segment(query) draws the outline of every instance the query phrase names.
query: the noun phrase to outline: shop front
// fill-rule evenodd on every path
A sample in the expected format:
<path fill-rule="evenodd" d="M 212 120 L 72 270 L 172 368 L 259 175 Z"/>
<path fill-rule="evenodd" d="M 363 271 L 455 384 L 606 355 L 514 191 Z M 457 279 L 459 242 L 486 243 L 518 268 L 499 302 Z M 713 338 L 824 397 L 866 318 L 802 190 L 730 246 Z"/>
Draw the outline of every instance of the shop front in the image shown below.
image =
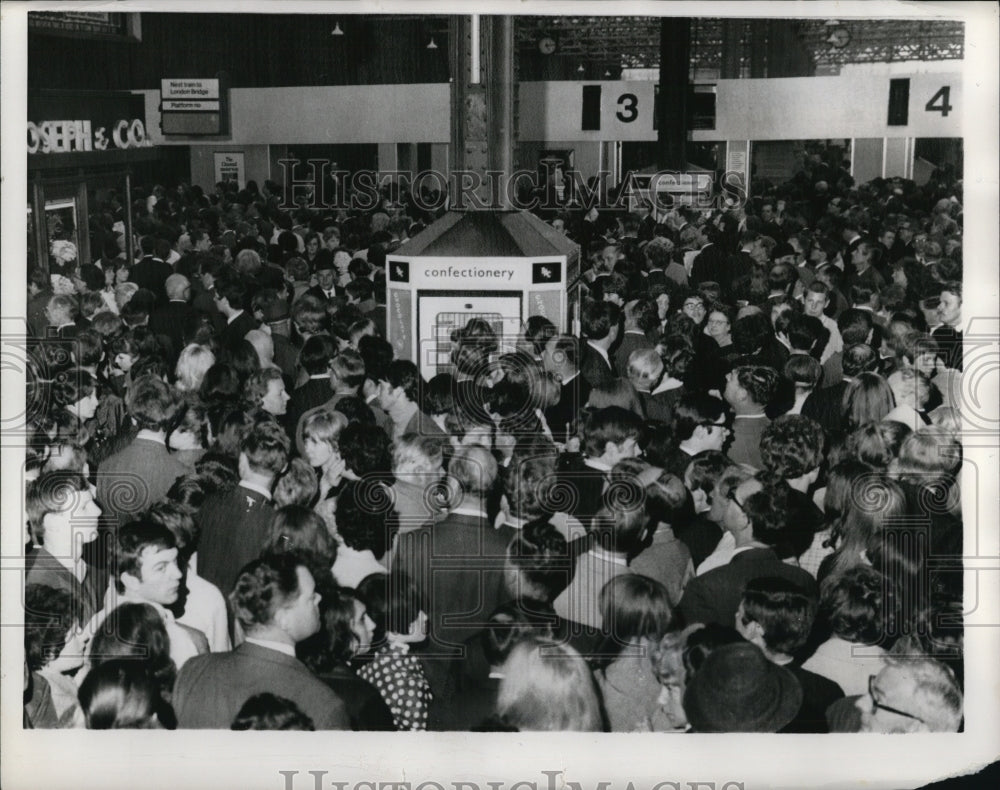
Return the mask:
<path fill-rule="evenodd" d="M 134 257 L 133 202 L 137 183 L 146 188 L 164 180 L 184 179 L 189 170 L 187 149 L 166 150 L 153 144 L 147 134 L 143 96 L 124 92 L 87 92 L 29 91 L 28 102 L 27 146 L 28 157 L 27 232 L 28 265 L 47 271 L 74 262 L 81 265 L 100 258 L 104 246 L 121 235 L 126 256 Z"/>

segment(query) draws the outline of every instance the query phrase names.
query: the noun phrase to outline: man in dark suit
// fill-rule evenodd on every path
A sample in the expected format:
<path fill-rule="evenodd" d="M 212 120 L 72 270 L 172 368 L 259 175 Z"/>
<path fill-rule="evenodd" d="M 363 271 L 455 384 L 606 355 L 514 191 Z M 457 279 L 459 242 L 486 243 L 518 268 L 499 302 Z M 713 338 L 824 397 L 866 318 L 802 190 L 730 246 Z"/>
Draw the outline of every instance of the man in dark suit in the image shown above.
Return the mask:
<path fill-rule="evenodd" d="M 168 300 L 166 304 L 155 309 L 150 315 L 148 325 L 151 331 L 158 335 L 165 335 L 170 339 L 172 350 L 171 369 L 176 364 L 177 358 L 184 346 L 184 333 L 191 323 L 196 313 L 194 309 L 189 303 L 191 295 L 191 283 L 183 274 L 171 274 L 164 283 Z"/>
<path fill-rule="evenodd" d="M 246 308 L 249 308 L 249 297 L 247 285 L 238 275 L 230 275 L 216 279 L 214 286 L 215 303 L 218 310 L 225 318 L 226 325 L 219 338 L 223 346 L 231 347 L 244 339 L 247 332 L 257 328 L 257 322 Z"/>
<path fill-rule="evenodd" d="M 100 501 L 122 524 L 163 498 L 176 478 L 192 471 L 168 452 L 165 444 L 166 432 L 173 422 L 177 412 L 178 402 L 173 390 L 154 374 L 139 377 L 128 389 L 126 405 L 129 414 L 138 429 L 135 439 L 123 449 L 103 460 L 97 472 L 97 488 Z"/>
<path fill-rule="evenodd" d="M 788 517 L 789 489 L 784 482 L 765 485 L 755 478 L 750 478 L 730 491 L 722 526 L 735 538 L 735 549 L 729 562 L 690 580 L 678 607 L 688 623 L 715 623 L 732 627 L 747 582 L 760 577 L 773 576 L 785 579 L 799 586 L 808 596 L 819 597 L 816 581 L 809 573 L 779 559 L 773 547 L 785 539 Z"/>
<path fill-rule="evenodd" d="M 25 585 L 40 584 L 69 593 L 82 609 L 82 622 L 87 623 L 101 607 L 106 586 L 82 557 L 84 547 L 97 538 L 98 520 L 102 513 L 82 475 L 60 470 L 43 473 L 28 486 L 25 495 L 25 511 L 32 538 L 33 547 L 26 557 Z"/>
<path fill-rule="evenodd" d="M 846 347 L 843 353 L 842 364 L 844 374 L 842 380 L 830 386 L 815 390 L 808 396 L 800 413 L 817 421 L 830 438 L 838 436 L 843 426 L 843 397 L 847 389 L 860 373 L 868 371 L 875 371 L 879 361 L 878 353 L 867 344 L 860 343 Z"/>
<path fill-rule="evenodd" d="M 144 288 L 154 293 L 157 299 L 157 304 L 161 305 L 167 303 L 167 295 L 165 287 L 165 281 L 173 272 L 172 267 L 163 260 L 155 256 L 156 240 L 153 236 L 146 235 L 139 241 L 143 255 L 142 259 L 132 267 L 129 273 L 129 281 L 137 284 L 140 288 Z"/>
<path fill-rule="evenodd" d="M 328 686 L 318 679 L 295 656 L 295 646 L 320 630 L 319 597 L 313 576 L 297 554 L 267 555 L 243 567 L 229 601 L 246 635 L 246 641 L 232 652 L 206 654 L 190 659 L 178 674 L 172 700 L 180 728 L 228 729 L 247 699 L 260 693 L 270 693 L 291 700 L 310 718 L 317 730 L 350 729 L 350 719 L 343 702 Z"/>
<path fill-rule="evenodd" d="M 504 573 L 506 545 L 486 515 L 486 498 L 497 478 L 498 468 L 494 456 L 482 446 L 472 445 L 459 449 L 449 462 L 448 471 L 453 487 L 454 506 L 442 521 L 400 534 L 398 538 L 393 569 L 405 572 L 413 581 L 421 597 L 425 611 L 430 613 L 430 638 L 436 649 L 448 655 L 460 657 L 463 643 L 482 629 L 493 612 L 505 598 Z"/>
<path fill-rule="evenodd" d="M 653 348 L 654 344 L 649 339 L 646 333 L 658 324 L 658 314 L 656 302 L 648 298 L 642 298 L 626 303 L 624 313 L 625 317 L 624 330 L 619 343 L 613 354 L 614 364 L 621 377 L 627 374 L 629 356 L 635 350 Z"/>
<path fill-rule="evenodd" d="M 807 643 L 815 619 L 817 607 L 816 599 L 790 581 L 776 577 L 763 577 L 749 580 L 743 593 L 735 619 L 736 630 L 748 641 L 759 647 L 770 661 L 791 671 L 798 679 L 803 691 L 802 705 L 796 718 L 782 732 L 828 733 L 826 713 L 828 707 L 844 696 L 843 690 L 832 680 L 802 668 L 793 656 Z"/>
<path fill-rule="evenodd" d="M 336 284 L 337 280 L 337 271 L 332 253 L 327 250 L 321 250 L 317 257 L 316 271 L 317 285 L 311 287 L 304 292 L 319 299 L 325 305 L 337 298 L 340 294 Z"/>
<path fill-rule="evenodd" d="M 335 394 L 331 381 L 331 364 L 336 352 L 336 345 L 329 335 L 323 334 L 313 336 L 307 339 L 299 355 L 299 364 L 308 376 L 307 380 L 291 392 L 285 415 L 285 423 L 290 435 L 294 435 L 300 419 L 306 412 L 327 402 Z"/>
<path fill-rule="evenodd" d="M 545 370 L 560 380 L 560 394 L 558 402 L 544 411 L 544 416 L 555 441 L 563 445 L 569 436 L 575 435 L 582 408 L 588 400 L 591 388 L 588 382 L 580 375 L 578 365 L 578 339 L 567 335 L 554 336 L 548 341 L 542 354 L 542 360 Z"/>
<path fill-rule="evenodd" d="M 610 484 L 610 473 L 613 466 L 622 459 L 635 457 L 640 452 L 636 443 L 642 429 L 642 420 L 636 413 L 617 406 L 612 406 L 594 411 L 587 419 L 584 429 L 582 454 L 567 453 L 562 456 L 557 474 L 557 483 L 567 494 L 570 500 L 564 510 L 578 519 L 588 529 L 591 521 L 603 505 L 602 493 Z"/>
<path fill-rule="evenodd" d="M 592 388 L 613 383 L 618 374 L 609 356 L 610 349 L 616 342 L 620 329 L 621 313 L 619 308 L 612 303 L 603 301 L 590 303 L 583 311 L 582 326 L 586 340 L 580 362 L 580 373 Z"/>
<path fill-rule="evenodd" d="M 205 501 L 196 519 L 201 529 L 198 552 L 198 574 L 222 590 L 231 590 L 241 568 L 260 553 L 267 539 L 274 511 L 271 505 L 271 490 L 274 477 L 287 465 L 290 444 L 287 434 L 276 422 L 264 422 L 248 433 L 241 443 L 239 462 L 240 482 L 236 487 L 216 494 Z"/>

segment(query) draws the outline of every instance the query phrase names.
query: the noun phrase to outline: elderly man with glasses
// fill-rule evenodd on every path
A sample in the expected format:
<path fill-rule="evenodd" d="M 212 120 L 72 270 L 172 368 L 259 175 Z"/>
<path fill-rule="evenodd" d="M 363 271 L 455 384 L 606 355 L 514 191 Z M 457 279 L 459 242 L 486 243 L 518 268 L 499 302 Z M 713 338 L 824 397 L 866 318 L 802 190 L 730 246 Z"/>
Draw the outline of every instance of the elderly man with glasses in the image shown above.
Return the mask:
<path fill-rule="evenodd" d="M 855 706 L 860 712 L 860 731 L 891 734 L 913 732 L 958 732 L 963 716 L 963 695 L 951 670 L 941 662 L 931 658 L 888 657 L 886 666 L 877 674 L 869 678 L 868 693 L 857 698 Z"/>

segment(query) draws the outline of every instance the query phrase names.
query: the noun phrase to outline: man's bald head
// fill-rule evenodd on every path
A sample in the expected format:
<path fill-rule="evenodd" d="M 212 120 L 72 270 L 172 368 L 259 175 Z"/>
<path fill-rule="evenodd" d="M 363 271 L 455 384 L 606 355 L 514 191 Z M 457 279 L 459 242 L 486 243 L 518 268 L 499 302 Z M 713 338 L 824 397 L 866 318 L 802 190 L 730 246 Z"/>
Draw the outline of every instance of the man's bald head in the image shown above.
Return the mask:
<path fill-rule="evenodd" d="M 165 289 L 169 300 L 186 300 L 190 289 L 190 283 L 187 277 L 181 274 L 176 273 L 167 277 L 165 284 Z"/>

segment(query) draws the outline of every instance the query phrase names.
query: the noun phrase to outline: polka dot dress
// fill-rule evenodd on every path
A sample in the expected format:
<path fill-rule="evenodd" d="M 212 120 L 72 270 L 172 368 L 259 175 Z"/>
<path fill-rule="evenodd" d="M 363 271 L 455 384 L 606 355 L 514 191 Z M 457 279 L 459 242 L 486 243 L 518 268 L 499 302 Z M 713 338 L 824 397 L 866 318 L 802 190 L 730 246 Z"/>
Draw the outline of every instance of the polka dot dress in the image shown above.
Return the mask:
<path fill-rule="evenodd" d="M 409 654 L 404 646 L 390 644 L 380 649 L 371 661 L 359 668 L 358 675 L 376 687 L 389 707 L 397 730 L 427 730 L 428 709 L 433 696 L 419 659 Z"/>

